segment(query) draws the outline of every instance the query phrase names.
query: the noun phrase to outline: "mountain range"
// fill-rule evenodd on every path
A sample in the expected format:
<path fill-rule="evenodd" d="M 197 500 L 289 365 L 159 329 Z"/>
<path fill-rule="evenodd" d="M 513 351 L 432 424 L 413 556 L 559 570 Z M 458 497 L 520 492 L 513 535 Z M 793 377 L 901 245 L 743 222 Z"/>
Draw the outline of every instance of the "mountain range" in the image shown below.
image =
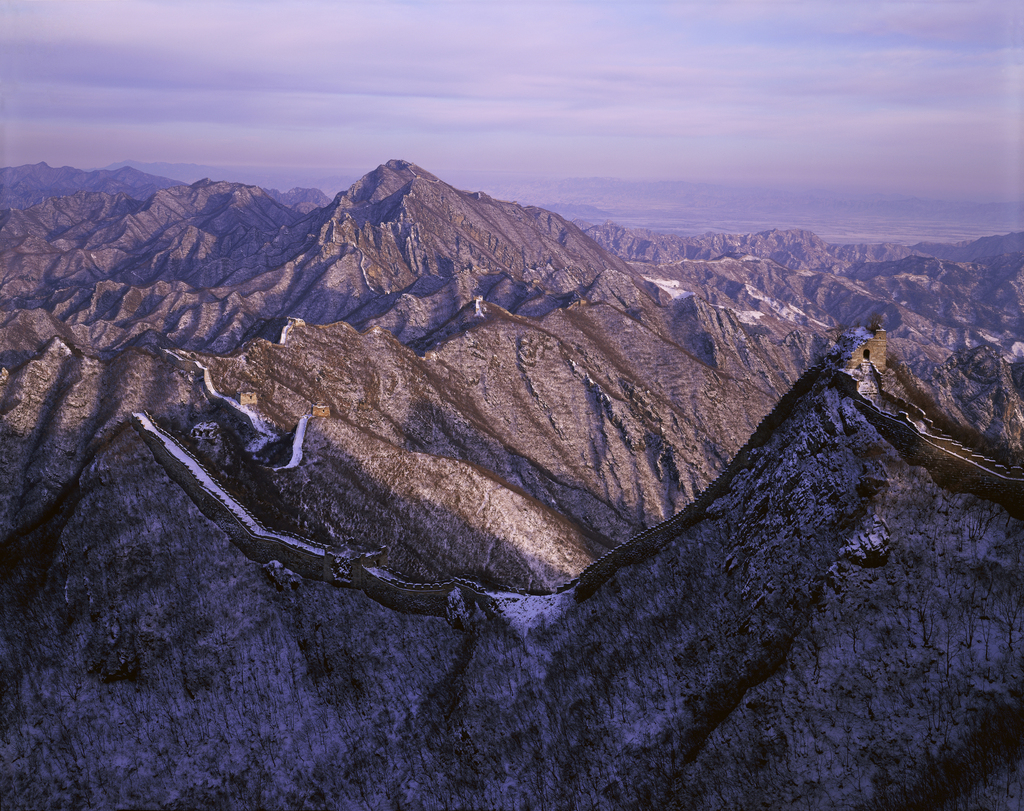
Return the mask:
<path fill-rule="evenodd" d="M 408 161 L 388 161 L 330 200 L 304 189 L 283 194 L 222 180 L 179 184 L 128 169 L 91 173 L 35 167 L 2 170 L 0 237 L 0 703 L 1 795 L 7 807 L 670 808 L 1012 808 L 1024 787 L 1020 641 L 1024 626 L 1016 478 L 965 449 L 929 457 L 906 438 L 941 431 L 1011 466 L 1024 456 L 1024 234 L 952 244 L 830 245 L 806 230 L 682 237 L 583 221 L 454 187 Z M 380 597 L 348 570 L 320 577 L 258 551 L 272 533 L 361 565 L 398 593 L 447 595 L 434 613 Z M 846 372 L 855 322 L 886 326 L 888 367 L 877 381 L 911 423 L 879 411 Z M 1012 495 L 991 498 L 933 460 L 953 458 L 981 468 Z M 160 430 L 210 483 L 177 469 L 153 433 Z M 247 542 L 231 518 L 263 528 Z"/>

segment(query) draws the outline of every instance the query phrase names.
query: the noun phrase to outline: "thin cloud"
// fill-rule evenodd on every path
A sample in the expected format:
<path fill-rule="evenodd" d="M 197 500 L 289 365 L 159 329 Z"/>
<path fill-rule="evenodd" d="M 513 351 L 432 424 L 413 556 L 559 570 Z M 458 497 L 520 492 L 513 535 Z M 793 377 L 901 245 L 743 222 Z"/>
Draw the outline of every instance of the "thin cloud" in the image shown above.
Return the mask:
<path fill-rule="evenodd" d="M 758 162 L 809 179 L 830 163 L 876 173 L 880 186 L 942 186 L 968 194 L 1003 192 L 1006 154 L 1019 146 L 1021 70 L 1007 31 L 1019 13 L 1011 2 L 894 3 L 890 2 L 560 3 L 383 2 L 207 3 L 142 1 L 119 3 L 8 3 L 1 29 L 6 154 L 74 163 L 76 154 L 107 155 L 106 163 L 127 158 L 168 159 L 154 147 L 173 128 L 188 162 L 212 162 L 211 153 L 235 132 L 236 161 L 293 163 L 300 144 L 304 160 L 333 165 L 340 146 L 373 162 L 418 152 L 430 166 L 475 161 L 465 168 L 518 168 L 526 171 L 555 164 L 583 174 L 671 171 L 681 178 L 730 180 L 738 165 L 756 173 Z M 62 157 L 40 154 L 63 142 Z"/>

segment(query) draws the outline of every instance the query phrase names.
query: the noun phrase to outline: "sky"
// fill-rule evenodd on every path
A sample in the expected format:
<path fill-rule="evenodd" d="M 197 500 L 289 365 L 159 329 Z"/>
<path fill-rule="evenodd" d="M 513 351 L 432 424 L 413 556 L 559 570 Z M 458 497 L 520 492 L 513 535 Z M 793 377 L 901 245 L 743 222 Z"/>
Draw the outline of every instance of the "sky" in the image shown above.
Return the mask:
<path fill-rule="evenodd" d="M 890 0 L 702 2 L 523 0 L 182 1 L 144 0 L 0 0 L 0 166 L 36 162 L 96 169 L 123 160 L 366 171 L 391 158 L 409 159 L 441 177 L 448 171 L 506 172 L 540 176 L 654 179 L 916 195 L 958 200 L 1005 201 L 1024 198 L 1024 4 L 1017 0 L 961 0 L 903 3 Z"/>

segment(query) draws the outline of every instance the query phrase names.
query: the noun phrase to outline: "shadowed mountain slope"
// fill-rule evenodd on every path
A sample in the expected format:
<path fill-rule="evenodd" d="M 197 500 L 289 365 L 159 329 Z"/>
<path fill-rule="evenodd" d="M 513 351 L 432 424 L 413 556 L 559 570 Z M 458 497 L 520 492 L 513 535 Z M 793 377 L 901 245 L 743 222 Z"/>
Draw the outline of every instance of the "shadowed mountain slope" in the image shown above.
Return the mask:
<path fill-rule="evenodd" d="M 1007 361 L 1020 334 L 1019 254 L 963 262 L 865 251 L 821 269 L 783 266 L 814 235 L 751 235 L 745 249 L 673 261 L 625 261 L 555 214 L 457 190 L 412 164 L 393 160 L 304 216 L 254 187 L 205 181 L 136 198 L 86 191 L 0 215 L 0 640 L 0 795 L 6 808 L 67 807 L 586 808 L 1011 808 L 1022 790 L 1024 529 L 1017 516 L 1020 480 L 983 467 L 963 448 L 927 445 L 906 420 L 873 409 L 827 347 L 834 324 L 883 310 L 893 351 L 911 368 L 884 377 L 908 397 L 914 371 L 939 369 L 929 391 L 949 411 L 1010 448 L 1021 439 L 1020 363 Z M 223 493 L 264 528 L 357 556 L 385 548 L 411 594 L 458 575 L 556 593 L 546 596 L 436 589 L 431 616 L 405 615 L 358 585 L 346 590 L 247 555 L 228 525 L 128 421 L 141 411 L 215 476 Z M 347 572 L 390 577 L 369 558 Z"/>
<path fill-rule="evenodd" d="M 1015 793 L 1024 708 L 1010 687 L 1020 678 L 1019 549 L 1023 525 L 992 504 L 938 489 L 923 470 L 909 467 L 865 419 L 853 400 L 824 373 L 778 417 L 778 423 L 730 471 L 692 521 L 653 558 L 620 569 L 584 601 L 564 595 L 505 599 L 490 616 L 465 614 L 469 631 L 456 631 L 442 619 L 395 614 L 360 595 L 250 563 L 188 500 L 130 431 L 113 436 L 82 475 L 79 498 L 58 523 L 36 526 L 5 556 L 0 630 L 4 667 L 21 674 L 1 696 L 0 743 L 8 763 L 0 788 L 19 807 L 83 796 L 96 805 L 243 804 L 532 808 L 539 796 L 560 806 L 705 808 L 742 807 L 902 807 L 913 796 L 964 804 L 983 802 L 997 777 Z M 224 780 L 226 763 L 246 781 Z"/>

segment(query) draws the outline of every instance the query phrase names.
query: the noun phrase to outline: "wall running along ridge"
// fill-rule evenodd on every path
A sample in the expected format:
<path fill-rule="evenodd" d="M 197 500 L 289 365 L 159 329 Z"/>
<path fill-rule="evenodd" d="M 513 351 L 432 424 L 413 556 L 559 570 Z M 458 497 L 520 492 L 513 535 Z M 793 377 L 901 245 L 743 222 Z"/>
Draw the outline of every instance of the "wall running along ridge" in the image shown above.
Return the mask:
<path fill-rule="evenodd" d="M 495 612 L 494 597 L 524 597 L 528 592 L 505 586 L 490 588 L 466 578 L 456 578 L 435 583 L 412 583 L 385 566 L 386 551 L 358 554 L 289 533 L 276 532 L 265 527 L 220 485 L 204 465 L 157 425 L 147 413 L 132 414 L 132 424 L 173 481 L 181 487 L 204 515 L 224 530 L 235 545 L 251 560 L 264 565 L 276 560 L 302 577 L 358 589 L 387 607 L 406 613 L 425 614 L 447 618 L 460 630 L 468 624 L 468 616 L 453 609 L 452 591 L 460 591 L 462 606 L 478 606 L 489 616 Z"/>
<path fill-rule="evenodd" d="M 856 391 L 856 381 L 846 375 L 836 375 L 832 384 L 851 399 L 862 415 L 900 454 L 908 464 L 924 467 L 936 484 L 953 492 L 968 493 L 999 504 L 1014 518 L 1024 520 L 1024 478 L 1019 467 L 1008 469 L 992 460 L 965 448 L 948 437 L 934 436 L 921 432 L 905 411 L 896 416 L 884 412 Z"/>
<path fill-rule="evenodd" d="M 844 352 L 832 352 L 828 358 L 805 372 L 762 421 L 722 474 L 685 509 L 665 521 L 638 534 L 589 565 L 576 578 L 555 590 L 555 594 L 573 590 L 577 603 L 588 599 L 621 568 L 651 558 L 682 532 L 700 521 L 713 503 L 728 492 L 735 476 L 746 467 L 751 452 L 767 443 L 776 429 L 789 417 L 797 403 L 820 381 L 850 398 L 872 426 L 912 465 L 923 465 L 939 485 L 954 492 L 967 492 L 1002 505 L 1013 516 L 1024 520 L 1024 472 L 1019 467 L 1009 470 L 943 436 L 924 434 L 904 412 L 898 418 L 881 410 L 857 391 L 857 381 L 843 368 L 849 361 Z M 434 583 L 413 583 L 386 566 L 386 550 L 363 556 L 265 528 L 218 485 L 208 471 L 146 415 L 135 414 L 133 424 L 174 481 L 180 485 L 206 516 L 218 524 L 245 555 L 260 564 L 277 560 L 303 577 L 358 589 L 385 606 L 402 612 L 443 617 L 461 631 L 468 623 L 465 606 L 477 606 L 489 617 L 497 612 L 495 597 L 529 598 L 530 592 L 506 586 L 490 587 L 462 577 Z M 201 482 L 199 471 L 214 484 L 213 491 Z M 899 405 L 906 405 L 883 392 L 882 397 Z M 191 362 L 176 356 L 177 362 L 191 366 Z M 462 600 L 452 598 L 457 591 Z"/>

